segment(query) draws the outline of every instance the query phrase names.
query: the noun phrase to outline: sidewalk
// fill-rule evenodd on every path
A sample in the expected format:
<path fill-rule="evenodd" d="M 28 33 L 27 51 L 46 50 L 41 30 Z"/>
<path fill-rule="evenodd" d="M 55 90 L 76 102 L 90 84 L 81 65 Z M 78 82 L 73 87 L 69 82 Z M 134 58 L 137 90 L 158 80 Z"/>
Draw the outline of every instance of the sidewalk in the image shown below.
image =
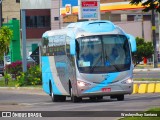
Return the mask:
<path fill-rule="evenodd" d="M 148 65 L 150 64 L 143 65 L 145 64 L 138 64 L 134 69 L 133 71 L 135 72 L 146 71 L 160 71 L 160 64 L 158 64 L 158 68 L 154 68 L 153 65 L 153 64 Z"/>
<path fill-rule="evenodd" d="M 140 68 L 134 68 L 133 72 L 148 71 L 159 71 L 160 73 L 160 68 L 144 68 L 138 69 Z"/>
<path fill-rule="evenodd" d="M 42 88 L 30 87 L 0 87 L 0 90 L 3 91 L 3 90 L 7 92 L 11 92 L 13 93 L 16 92 L 14 93 L 25 94 L 30 94 L 43 95 L 47 95 L 43 90 Z"/>

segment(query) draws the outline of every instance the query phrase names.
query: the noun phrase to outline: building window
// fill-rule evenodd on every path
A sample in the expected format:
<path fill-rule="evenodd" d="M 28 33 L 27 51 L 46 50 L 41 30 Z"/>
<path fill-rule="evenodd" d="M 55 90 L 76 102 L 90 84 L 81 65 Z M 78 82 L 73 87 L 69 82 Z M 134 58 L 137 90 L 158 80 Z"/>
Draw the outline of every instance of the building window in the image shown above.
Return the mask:
<path fill-rule="evenodd" d="M 59 20 L 59 17 L 54 17 L 54 20 L 57 21 Z"/>
<path fill-rule="evenodd" d="M 16 0 L 16 3 L 20 3 L 20 0 Z"/>
<path fill-rule="evenodd" d="M 41 28 L 50 27 L 50 16 L 26 16 L 26 24 L 27 28 Z"/>

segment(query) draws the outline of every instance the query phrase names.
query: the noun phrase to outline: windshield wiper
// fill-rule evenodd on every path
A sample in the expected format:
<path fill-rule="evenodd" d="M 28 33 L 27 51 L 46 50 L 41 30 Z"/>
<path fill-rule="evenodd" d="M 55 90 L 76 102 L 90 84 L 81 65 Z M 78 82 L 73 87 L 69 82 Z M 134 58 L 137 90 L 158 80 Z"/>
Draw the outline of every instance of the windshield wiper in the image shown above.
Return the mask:
<path fill-rule="evenodd" d="M 118 66 L 113 63 L 109 56 L 106 55 L 106 58 L 109 63 L 111 63 L 111 65 L 113 65 L 115 69 L 119 72 L 120 72 L 120 70 Z"/>
<path fill-rule="evenodd" d="M 97 60 L 95 64 L 91 67 L 91 71 L 92 73 L 94 69 L 96 66 L 98 62 L 99 64 L 100 59 L 101 61 L 102 55 L 100 55 L 100 56 Z"/>

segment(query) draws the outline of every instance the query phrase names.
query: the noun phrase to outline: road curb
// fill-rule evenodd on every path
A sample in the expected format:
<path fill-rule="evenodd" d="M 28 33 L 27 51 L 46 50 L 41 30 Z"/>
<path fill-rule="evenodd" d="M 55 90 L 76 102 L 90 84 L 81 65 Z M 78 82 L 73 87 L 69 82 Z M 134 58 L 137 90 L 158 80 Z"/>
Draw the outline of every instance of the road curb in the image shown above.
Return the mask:
<path fill-rule="evenodd" d="M 148 71 L 160 71 L 160 68 L 150 68 L 146 69 L 134 69 L 133 72 Z"/>
<path fill-rule="evenodd" d="M 42 90 L 42 88 L 30 87 L 0 87 L 0 89 L 10 89 L 23 90 Z"/>
<path fill-rule="evenodd" d="M 137 81 L 139 82 L 134 82 L 133 89 L 133 93 L 131 94 L 138 94 L 153 93 L 160 93 L 160 81 L 154 81 L 150 82 L 146 81 Z"/>

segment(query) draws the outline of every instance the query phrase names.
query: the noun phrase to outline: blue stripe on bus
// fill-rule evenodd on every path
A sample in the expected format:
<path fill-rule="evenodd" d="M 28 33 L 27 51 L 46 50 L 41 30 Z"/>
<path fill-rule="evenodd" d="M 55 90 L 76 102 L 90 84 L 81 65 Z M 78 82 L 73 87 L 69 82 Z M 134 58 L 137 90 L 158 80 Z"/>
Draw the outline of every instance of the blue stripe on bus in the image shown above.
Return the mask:
<path fill-rule="evenodd" d="M 56 67 L 62 67 L 66 68 L 66 66 L 67 66 L 65 62 L 56 62 Z"/>
<path fill-rule="evenodd" d="M 120 74 L 117 72 L 116 73 L 110 73 L 108 78 L 107 78 L 107 80 L 105 80 L 98 84 L 99 84 L 93 87 L 92 88 L 85 91 L 84 93 L 97 92 L 97 91 L 101 91 L 102 88 L 107 87 L 112 81 L 115 80 L 115 78 Z M 104 85 L 101 84 L 104 84 Z M 104 86 L 105 85 L 105 86 Z"/>
<path fill-rule="evenodd" d="M 50 78 L 52 83 L 52 88 L 54 92 L 54 94 L 58 95 L 62 95 L 62 94 L 58 88 L 55 83 L 55 81 L 52 74 L 51 67 L 53 66 L 50 66 L 50 64 L 49 57 L 42 57 L 42 74 L 45 73 L 49 74 L 45 76 L 43 74 L 42 76 L 44 81 L 48 81 Z M 48 89 L 49 88 L 44 88 L 44 89 Z M 47 86 L 49 87 L 49 85 Z"/>

